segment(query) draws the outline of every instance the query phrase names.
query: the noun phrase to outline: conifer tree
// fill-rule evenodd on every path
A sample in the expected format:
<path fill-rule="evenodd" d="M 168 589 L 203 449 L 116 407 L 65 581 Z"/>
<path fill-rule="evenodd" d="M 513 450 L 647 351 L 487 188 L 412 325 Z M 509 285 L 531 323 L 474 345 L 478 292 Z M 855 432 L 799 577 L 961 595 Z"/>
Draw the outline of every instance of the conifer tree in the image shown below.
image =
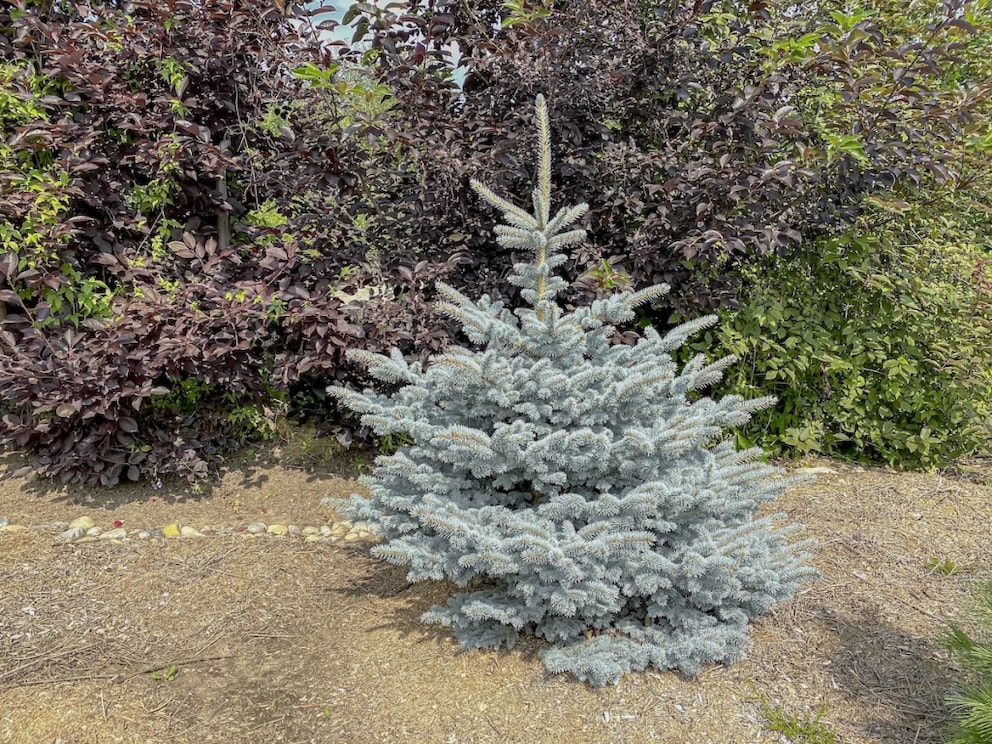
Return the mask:
<path fill-rule="evenodd" d="M 328 388 L 380 435 L 407 433 L 414 443 L 376 461 L 368 497 L 352 497 L 350 516 L 368 523 L 382 541 L 372 554 L 408 569 L 408 581 L 449 580 L 464 590 L 422 616 L 422 621 L 450 626 L 464 648 L 512 646 L 521 633 L 537 635 L 553 645 L 541 655 L 548 669 L 602 685 L 649 666 L 694 674 L 705 663 L 741 659 L 749 621 L 790 595 L 814 572 L 807 564 L 807 543 L 790 541 L 791 528 L 775 528 L 774 517 L 755 517 L 756 506 L 779 495 L 791 481 L 772 467 L 757 461 L 761 450 L 738 451 L 721 434 L 774 401 L 726 396 L 717 402 L 697 392 L 718 380 L 732 357 L 709 364 L 700 355 L 679 370 L 671 357 L 690 335 L 715 323 L 712 316 L 688 322 L 662 335 L 649 326 L 635 345 L 612 345 L 609 339 L 617 325 L 632 321 L 636 308 L 669 290 L 665 285 L 615 295 L 567 313 L 555 300 L 567 283 L 551 272 L 565 262 L 564 248 L 584 238 L 584 230 L 573 227 L 588 207 L 580 204 L 551 213 L 549 133 L 546 106 L 538 97 L 538 178 L 531 215 L 473 180 L 475 192 L 503 212 L 506 224 L 494 228 L 500 245 L 527 252 L 533 260 L 515 265 L 512 280 L 527 305 L 510 309 L 484 295 L 478 302 L 441 283 L 442 309 L 458 321 L 477 350 L 455 347 L 423 364 L 408 364 L 397 349 L 389 357 L 357 350 L 350 354 L 380 380 L 401 385 L 392 395 Z"/>

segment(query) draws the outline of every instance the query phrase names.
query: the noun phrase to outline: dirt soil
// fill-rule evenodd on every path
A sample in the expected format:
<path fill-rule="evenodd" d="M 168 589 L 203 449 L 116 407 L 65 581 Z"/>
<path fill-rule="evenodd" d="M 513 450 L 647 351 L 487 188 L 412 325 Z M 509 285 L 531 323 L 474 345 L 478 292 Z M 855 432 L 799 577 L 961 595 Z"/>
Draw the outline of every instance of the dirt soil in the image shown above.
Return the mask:
<path fill-rule="evenodd" d="M 918 744 L 940 743 L 949 717 L 943 700 L 960 676 L 938 644 L 949 620 L 965 621 L 971 591 L 991 563 L 992 488 L 985 482 L 943 475 L 900 474 L 818 462 L 834 471 L 789 492 L 775 506 L 820 541 L 816 562 L 823 578 L 754 624 L 748 658 L 732 667 L 712 666 L 692 680 L 670 673 L 631 674 L 616 686 L 598 689 L 544 671 L 533 640 L 510 651 L 461 653 L 446 628 L 421 626 L 418 615 L 453 591 L 445 584 L 407 586 L 403 570 L 370 558 L 367 546 L 308 544 L 299 539 L 229 536 L 148 542 L 64 544 L 42 530 L 0 533 L 0 742 L 16 744 L 271 742 L 492 744 L 549 742 L 579 744 L 663 742 L 736 744 L 789 741 L 771 728 L 770 718 L 820 719 L 820 731 L 837 737 L 791 741 Z M 132 486 L 102 491 L 59 487 L 8 477 L 0 482 L 0 515 L 18 524 L 43 525 L 89 515 L 106 530 L 117 519 L 129 527 L 156 528 L 173 521 L 198 527 L 259 521 L 319 526 L 335 516 L 319 499 L 346 496 L 359 487 L 349 479 L 245 461 L 198 495 L 178 484 Z"/>

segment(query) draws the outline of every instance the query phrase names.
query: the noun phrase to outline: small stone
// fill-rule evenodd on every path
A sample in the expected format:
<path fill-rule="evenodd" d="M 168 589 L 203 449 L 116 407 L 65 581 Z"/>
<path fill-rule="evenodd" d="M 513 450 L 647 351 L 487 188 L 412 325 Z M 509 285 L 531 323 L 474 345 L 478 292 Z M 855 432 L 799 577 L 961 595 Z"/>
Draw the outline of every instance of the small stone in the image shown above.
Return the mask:
<path fill-rule="evenodd" d="M 304 536 L 304 541 L 307 543 L 314 543 L 319 542 L 325 539 L 318 533 L 316 534 L 309 534 Z"/>
<path fill-rule="evenodd" d="M 355 532 L 349 532 L 344 535 L 344 541 L 351 542 L 359 540 L 359 535 Z"/>
<path fill-rule="evenodd" d="M 325 543 L 329 544 L 333 544 L 338 542 L 342 539 L 336 535 L 331 537 L 323 537 L 322 540 Z"/>
<path fill-rule="evenodd" d="M 84 529 L 81 527 L 72 527 L 57 535 L 57 540 L 68 541 L 74 541 L 83 537 L 85 533 Z"/>
<path fill-rule="evenodd" d="M 351 531 L 352 527 L 351 523 L 346 521 L 336 523 L 331 527 L 330 536 L 343 536 L 347 534 Z"/>
<path fill-rule="evenodd" d="M 814 475 L 837 474 L 836 470 L 832 468 L 823 466 L 814 467 L 802 468 L 797 471 L 799 474 L 806 475 Z"/>
<path fill-rule="evenodd" d="M 180 526 L 176 523 L 171 523 L 164 526 L 161 531 L 162 536 L 166 538 L 177 538 L 181 536 L 181 531 Z"/>
<path fill-rule="evenodd" d="M 278 536 L 283 536 L 287 535 L 288 531 L 288 527 L 286 525 L 278 524 L 274 524 L 268 526 L 267 532 L 271 535 Z"/>
<path fill-rule="evenodd" d="M 144 530 L 139 530 L 136 534 L 136 538 L 144 540 L 151 538 L 151 532 Z"/>
<path fill-rule="evenodd" d="M 305 536 L 311 536 L 318 535 L 320 532 L 318 528 L 313 526 L 308 526 L 303 528 L 302 533 Z"/>
<path fill-rule="evenodd" d="M 267 524 L 260 522 L 256 522 L 248 525 L 247 528 L 247 532 L 254 535 L 265 533 L 267 529 Z"/>
<path fill-rule="evenodd" d="M 332 529 L 329 525 L 325 524 L 319 528 L 319 534 L 325 537 L 330 537 L 332 533 Z"/>
<path fill-rule="evenodd" d="M 84 532 L 94 526 L 94 520 L 88 516 L 82 516 L 73 521 L 69 524 L 69 528 L 81 528 Z"/>
<path fill-rule="evenodd" d="M 122 539 L 127 537 L 127 530 L 124 528 L 117 528 L 104 532 L 100 535 L 100 539 Z"/>
<path fill-rule="evenodd" d="M 288 525 L 288 534 L 291 536 L 298 537 L 303 533 L 300 527 L 296 525 Z"/>
<path fill-rule="evenodd" d="M 164 537 L 163 530 L 159 529 L 156 529 L 149 531 L 149 537 L 154 540 L 162 540 Z"/>
<path fill-rule="evenodd" d="M 194 528 L 189 526 L 183 526 L 180 531 L 180 535 L 185 538 L 200 537 L 204 536 L 201 532 Z"/>
<path fill-rule="evenodd" d="M 98 537 L 102 534 L 102 530 L 99 526 L 95 526 L 87 529 L 85 533 L 87 537 Z"/>
<path fill-rule="evenodd" d="M 371 529 L 367 523 L 363 522 L 356 522 L 352 525 L 352 529 L 358 532 L 369 532 Z"/>
<path fill-rule="evenodd" d="M 17 532 L 25 531 L 27 528 L 22 525 L 12 524 L 8 523 L 0 527 L 0 532 L 4 533 Z"/>
<path fill-rule="evenodd" d="M 0 527 L 5 527 L 9 525 L 10 523 L 9 519 L 8 519 L 4 517 L 0 517 Z"/>

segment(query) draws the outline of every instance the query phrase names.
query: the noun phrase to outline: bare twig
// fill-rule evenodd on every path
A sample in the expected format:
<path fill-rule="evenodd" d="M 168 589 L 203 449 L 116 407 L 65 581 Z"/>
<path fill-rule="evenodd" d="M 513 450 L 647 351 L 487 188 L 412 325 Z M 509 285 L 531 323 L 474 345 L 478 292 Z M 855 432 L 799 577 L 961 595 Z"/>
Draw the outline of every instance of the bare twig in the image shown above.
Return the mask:
<path fill-rule="evenodd" d="M 13 682 L 4 684 L 0 683 L 0 690 L 43 685 L 48 685 L 65 684 L 86 681 L 108 681 L 113 679 L 114 675 L 107 673 L 95 673 L 84 675 L 28 680 L 17 682 Z"/>
<path fill-rule="evenodd" d="M 892 593 L 891 598 L 912 609 L 937 621 L 942 624 L 946 624 L 947 620 L 929 611 Z"/>
<path fill-rule="evenodd" d="M 231 658 L 231 655 L 221 655 L 168 661 L 155 664 L 144 667 L 127 675 L 119 674 L 110 678 L 116 683 L 120 684 L 142 675 L 152 673 L 173 667 L 179 668 L 191 666 L 205 662 L 224 659 Z"/>
<path fill-rule="evenodd" d="M 52 653 L 37 654 L 24 663 L 0 674 L 0 685 L 2 685 L 4 680 L 12 677 L 18 673 L 37 665 L 41 662 L 48 662 L 52 660 L 70 655 L 87 651 L 95 648 L 94 643 L 80 648 L 71 648 Z"/>

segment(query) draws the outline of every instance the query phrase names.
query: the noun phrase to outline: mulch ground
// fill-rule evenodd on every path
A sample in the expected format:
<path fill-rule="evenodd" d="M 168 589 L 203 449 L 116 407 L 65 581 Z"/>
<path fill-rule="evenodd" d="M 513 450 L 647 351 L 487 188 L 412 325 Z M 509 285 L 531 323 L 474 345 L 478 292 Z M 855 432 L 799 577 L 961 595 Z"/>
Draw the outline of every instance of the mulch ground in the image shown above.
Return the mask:
<path fill-rule="evenodd" d="M 614 687 L 598 689 L 545 673 L 533 641 L 509 651 L 461 653 L 446 629 L 420 625 L 418 615 L 452 591 L 444 584 L 407 586 L 403 570 L 370 558 L 367 545 L 306 544 L 301 539 L 218 537 L 147 542 L 66 544 L 41 531 L 0 533 L 0 742 L 81 744 L 187 742 L 497 743 L 711 742 L 722 744 L 787 741 L 769 728 L 766 711 L 819 720 L 844 743 L 936 744 L 942 740 L 949 713 L 943 701 L 961 675 L 938 645 L 949 621 L 966 622 L 972 590 L 992 562 L 992 488 L 977 478 L 897 473 L 818 462 L 836 471 L 791 491 L 774 506 L 820 542 L 816 562 L 823 578 L 754 624 L 748 659 L 731 667 L 709 667 L 693 680 L 662 672 L 630 675 Z M 0 480 L 0 515 L 20 524 L 44 524 L 90 515 L 103 528 L 119 520 L 130 527 L 153 528 L 172 522 L 202 526 L 253 522 L 318 525 L 334 517 L 319 501 L 326 496 L 346 496 L 359 487 L 347 478 L 245 462 L 198 495 L 176 483 L 101 491 L 62 488 L 10 478 Z"/>

